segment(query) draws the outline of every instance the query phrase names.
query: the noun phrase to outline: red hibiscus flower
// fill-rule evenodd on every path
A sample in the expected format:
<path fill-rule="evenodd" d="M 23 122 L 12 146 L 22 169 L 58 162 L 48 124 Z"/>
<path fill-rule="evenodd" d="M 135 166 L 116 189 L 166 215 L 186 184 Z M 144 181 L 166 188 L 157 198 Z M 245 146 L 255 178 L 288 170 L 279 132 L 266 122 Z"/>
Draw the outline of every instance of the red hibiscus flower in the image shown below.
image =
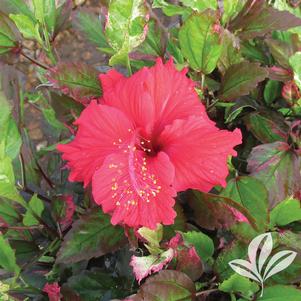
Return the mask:
<path fill-rule="evenodd" d="M 226 161 L 229 155 L 236 155 L 233 147 L 241 143 L 241 132 L 237 129 L 233 132 L 218 129 L 208 117 L 194 89 L 194 82 L 186 77 L 186 69 L 180 72 L 176 70 L 171 59 L 165 66 L 159 58 L 153 68 L 143 68 L 128 79 L 113 69 L 100 77 L 104 93 L 100 104 L 93 100 L 85 109 L 75 123 L 79 127 L 75 139 L 67 145 L 59 145 L 58 148 L 71 171 L 69 178 L 72 181 L 83 181 L 86 187 L 92 180 L 93 195 L 97 204 L 101 205 L 104 212 L 112 215 L 112 224 L 125 224 L 131 227 L 145 226 L 154 229 L 157 223 L 172 224 L 176 215 L 173 209 L 176 192 L 192 188 L 207 192 L 215 185 L 226 185 L 225 179 L 228 173 Z"/>

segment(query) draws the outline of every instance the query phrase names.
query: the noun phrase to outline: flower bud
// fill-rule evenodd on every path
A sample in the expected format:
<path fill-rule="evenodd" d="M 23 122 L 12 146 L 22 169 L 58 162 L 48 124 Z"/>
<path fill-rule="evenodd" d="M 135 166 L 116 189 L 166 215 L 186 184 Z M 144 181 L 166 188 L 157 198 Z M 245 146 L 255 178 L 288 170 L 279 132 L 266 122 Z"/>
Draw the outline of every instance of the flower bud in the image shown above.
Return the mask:
<path fill-rule="evenodd" d="M 286 83 L 285 84 L 282 89 L 282 97 L 291 105 L 295 104 L 294 103 L 294 100 L 296 100 L 300 98 L 300 92 L 297 86 L 294 81 L 290 81 Z"/>

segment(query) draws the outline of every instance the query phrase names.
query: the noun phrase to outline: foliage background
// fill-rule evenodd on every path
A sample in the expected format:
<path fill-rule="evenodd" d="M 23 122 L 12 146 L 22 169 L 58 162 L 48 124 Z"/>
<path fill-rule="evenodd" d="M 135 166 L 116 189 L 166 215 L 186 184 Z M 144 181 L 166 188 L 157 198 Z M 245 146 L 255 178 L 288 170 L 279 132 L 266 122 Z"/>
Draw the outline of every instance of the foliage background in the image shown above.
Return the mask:
<path fill-rule="evenodd" d="M 0 300 L 47 300 L 47 294 L 43 290 L 45 284 L 58 282 L 61 288 L 61 299 L 85 301 L 120 299 L 133 295 L 133 300 L 259 300 L 259 285 L 234 273 L 227 264 L 235 258 L 247 258 L 248 242 L 257 235 L 271 231 L 274 241 L 274 252 L 284 249 L 294 250 L 299 253 L 293 264 L 267 282 L 265 294 L 261 300 L 300 301 L 301 261 L 300 251 L 301 241 L 301 158 L 301 97 L 301 14 L 300 1 L 278 0 L 271 1 L 255 0 L 194 1 L 184 0 L 172 3 L 168 1 L 115 0 L 105 1 L 0 0 L 1 113 L 0 118 L 0 259 L 1 273 Z M 125 74 L 130 74 L 144 66 L 151 66 L 158 55 L 164 59 L 173 56 L 178 68 L 189 67 L 189 76 L 197 82 L 197 91 L 210 116 L 220 128 L 232 129 L 239 127 L 243 133 L 243 144 L 238 147 L 238 157 L 229 160 L 230 175 L 225 189 L 217 187 L 208 194 L 190 190 L 178 195 L 176 207 L 178 214 L 174 225 L 143 236 L 144 242 L 138 241 L 132 230 L 111 226 L 109 218 L 95 207 L 89 188 L 84 191 L 81 184 L 67 182 L 68 172 L 55 149 L 57 142 L 68 142 L 77 129 L 71 124 L 91 99 L 100 96 L 102 92 L 97 77 L 98 73 L 106 71 L 113 66 Z M 164 252 L 168 250 L 167 242 L 177 233 L 184 239 L 183 257 L 172 261 L 166 270 L 137 284 L 129 264 L 132 254 L 154 260 L 150 266 L 164 263 Z M 187 260 L 186 248 L 194 247 L 202 261 L 192 267 Z M 237 212 L 244 214 L 249 222 L 241 222 L 237 217 Z M 103 27 L 108 13 L 109 24 Z"/>

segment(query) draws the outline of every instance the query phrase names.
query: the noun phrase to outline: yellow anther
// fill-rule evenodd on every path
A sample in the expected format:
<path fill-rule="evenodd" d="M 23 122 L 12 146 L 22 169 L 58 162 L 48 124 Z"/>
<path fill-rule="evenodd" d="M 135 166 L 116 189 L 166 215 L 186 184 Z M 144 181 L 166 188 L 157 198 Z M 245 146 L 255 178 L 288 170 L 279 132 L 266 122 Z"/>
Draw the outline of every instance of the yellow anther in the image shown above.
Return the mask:
<path fill-rule="evenodd" d="M 116 190 L 118 189 L 118 184 L 115 182 L 111 187 L 111 189 L 115 191 Z"/>

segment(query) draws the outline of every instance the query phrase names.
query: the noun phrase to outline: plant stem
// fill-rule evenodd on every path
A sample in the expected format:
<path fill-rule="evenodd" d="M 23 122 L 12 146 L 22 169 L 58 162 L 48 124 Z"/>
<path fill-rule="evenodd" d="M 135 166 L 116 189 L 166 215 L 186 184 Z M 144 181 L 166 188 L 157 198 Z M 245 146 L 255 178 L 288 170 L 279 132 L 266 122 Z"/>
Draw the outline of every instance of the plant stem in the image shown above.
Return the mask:
<path fill-rule="evenodd" d="M 201 291 L 196 293 L 196 296 L 207 295 L 212 294 L 210 293 L 215 292 L 219 290 L 217 289 L 207 289 L 209 290 Z"/>
<path fill-rule="evenodd" d="M 24 121 L 24 97 L 22 89 L 19 88 L 19 108 L 20 108 L 19 111 L 19 130 L 23 127 Z M 17 86 L 19 87 L 19 85 Z"/>
<path fill-rule="evenodd" d="M 56 63 L 56 59 L 52 51 L 52 46 L 51 48 L 50 40 L 48 32 L 46 25 L 45 20 L 43 20 L 42 28 L 45 41 L 45 43 L 44 47 L 48 57 L 53 65 L 57 64 Z"/>
<path fill-rule="evenodd" d="M 36 194 L 38 198 L 42 200 L 48 202 L 46 203 L 51 203 L 52 201 L 48 198 L 43 195 L 42 195 L 31 190 L 30 188 L 26 187 L 22 187 L 22 189 L 24 192 L 29 194 L 32 195 Z"/>
<path fill-rule="evenodd" d="M 201 89 L 203 93 L 205 81 L 205 74 L 202 73 L 201 76 Z"/>
<path fill-rule="evenodd" d="M 45 65 L 33 58 L 29 56 L 22 51 L 21 50 L 20 54 L 36 65 L 46 70 L 50 69 L 49 68 L 49 67 Z"/>
<path fill-rule="evenodd" d="M 19 231 L 23 231 L 39 229 L 44 228 L 44 225 L 37 225 L 35 226 L 0 226 L 0 229 L 6 229 Z"/>
<path fill-rule="evenodd" d="M 162 29 L 163 33 L 167 39 L 169 35 L 168 30 L 165 26 L 161 21 L 159 17 L 154 13 L 150 4 L 146 1 L 145 3 L 151 17 L 152 18 L 154 19 L 158 26 Z"/>
<path fill-rule="evenodd" d="M 21 186 L 24 187 L 26 186 L 25 180 L 26 180 L 25 174 L 24 161 L 21 151 L 19 154 L 19 160 L 21 168 Z"/>
<path fill-rule="evenodd" d="M 132 71 L 129 57 L 127 56 L 126 64 L 128 73 L 128 76 L 131 76 L 132 75 Z"/>
<path fill-rule="evenodd" d="M 261 282 L 261 290 L 260 299 L 263 295 L 264 289 L 264 284 L 265 283 Z"/>

